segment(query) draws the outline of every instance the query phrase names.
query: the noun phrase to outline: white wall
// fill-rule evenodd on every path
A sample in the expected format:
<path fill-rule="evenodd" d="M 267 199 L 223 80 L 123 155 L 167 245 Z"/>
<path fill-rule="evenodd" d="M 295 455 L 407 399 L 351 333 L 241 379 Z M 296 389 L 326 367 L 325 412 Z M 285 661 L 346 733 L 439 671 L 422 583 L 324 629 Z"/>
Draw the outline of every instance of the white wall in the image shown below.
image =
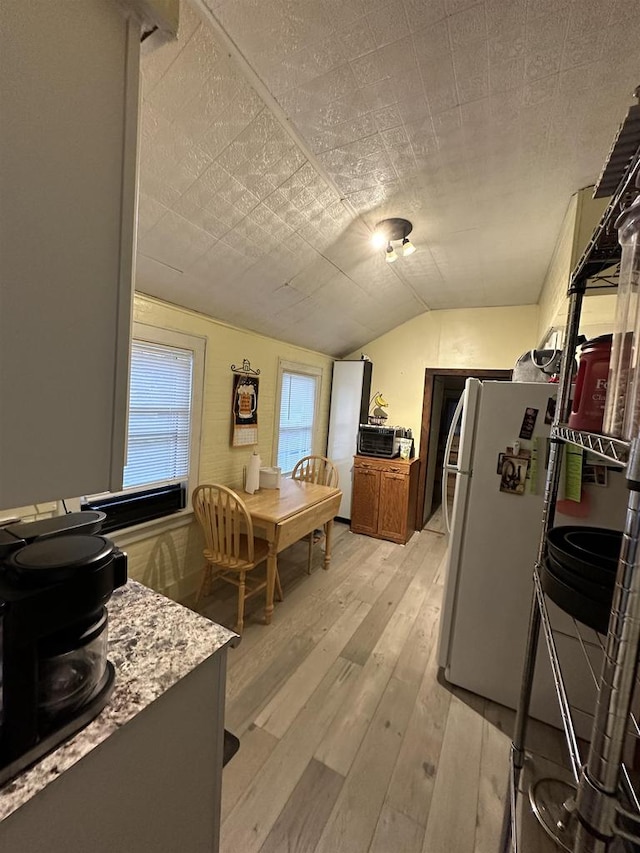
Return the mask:
<path fill-rule="evenodd" d="M 574 250 L 573 246 L 576 217 L 578 205 L 578 194 L 574 194 L 571 199 L 564 217 L 554 250 L 541 291 L 539 301 L 538 341 L 542 341 L 551 329 L 564 324 L 566 297 Z M 563 317 L 562 322 L 557 319 Z"/>
<path fill-rule="evenodd" d="M 608 203 L 608 199 L 592 199 L 593 187 L 587 187 L 574 194 L 568 206 L 542 288 L 539 300 L 540 311 L 538 331 L 538 342 L 543 341 L 550 329 L 562 329 L 566 326 L 568 302 L 567 294 L 571 273 L 581 256 Z M 585 298 L 581 321 L 581 332 L 591 338 L 612 330 L 615 308 L 615 296 L 589 296 Z"/>
<path fill-rule="evenodd" d="M 428 312 L 404 324 L 360 348 L 349 357 L 356 358 L 364 351 L 373 361 L 372 390 L 380 390 L 388 403 L 388 423 L 411 428 L 416 439 L 420 437 L 425 368 L 512 369 L 519 355 L 537 345 L 538 305 L 509 307 L 461 309 Z"/>

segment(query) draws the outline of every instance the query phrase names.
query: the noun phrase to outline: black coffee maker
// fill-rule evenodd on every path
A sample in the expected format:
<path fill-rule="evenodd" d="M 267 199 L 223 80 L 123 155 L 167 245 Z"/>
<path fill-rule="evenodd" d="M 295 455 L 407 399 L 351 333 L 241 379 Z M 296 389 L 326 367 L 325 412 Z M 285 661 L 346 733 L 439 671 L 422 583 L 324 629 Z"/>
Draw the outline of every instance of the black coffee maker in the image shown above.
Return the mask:
<path fill-rule="evenodd" d="M 127 557 L 109 540 L 97 534 L 105 517 L 104 513 L 83 511 L 37 522 L 5 526 L 0 532 L 0 785 L 42 757 L 93 719 L 105 706 L 113 690 L 115 670 L 107 658 L 107 612 L 105 607 L 114 589 L 125 584 L 127 579 Z"/>

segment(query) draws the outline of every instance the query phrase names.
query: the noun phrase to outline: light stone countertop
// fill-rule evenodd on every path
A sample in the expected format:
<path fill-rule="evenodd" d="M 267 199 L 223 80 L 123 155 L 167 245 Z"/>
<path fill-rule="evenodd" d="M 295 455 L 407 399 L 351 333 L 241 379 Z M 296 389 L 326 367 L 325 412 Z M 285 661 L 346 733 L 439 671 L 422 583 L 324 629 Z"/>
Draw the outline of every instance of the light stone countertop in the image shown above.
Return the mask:
<path fill-rule="evenodd" d="M 109 624 L 108 658 L 115 667 L 116 679 L 113 693 L 106 707 L 95 720 L 36 764 L 0 788 L 0 820 L 6 818 L 148 706 L 172 686 L 225 645 L 235 645 L 238 639 L 236 634 L 130 579 L 125 587 L 115 590 L 107 605 Z"/>

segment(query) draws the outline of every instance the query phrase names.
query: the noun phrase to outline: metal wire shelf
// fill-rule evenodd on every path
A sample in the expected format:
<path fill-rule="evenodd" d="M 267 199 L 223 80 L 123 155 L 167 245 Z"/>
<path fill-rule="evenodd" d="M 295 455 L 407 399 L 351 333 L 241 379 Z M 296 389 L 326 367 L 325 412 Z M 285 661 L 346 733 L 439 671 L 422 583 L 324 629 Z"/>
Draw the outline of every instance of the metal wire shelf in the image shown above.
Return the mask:
<path fill-rule="evenodd" d="M 577 784 L 580 778 L 580 770 L 583 763 L 580 751 L 571 708 L 558 654 L 553 631 L 539 574 L 540 568 L 537 564 L 534 570 L 534 590 L 541 619 L 544 638 L 546 643 L 555 687 L 558 699 L 561 717 L 570 759 L 572 773 Z"/>
<path fill-rule="evenodd" d="M 637 194 L 637 190 L 634 185 L 637 176 L 640 171 L 640 148 L 636 148 L 635 154 L 629 159 L 629 165 L 601 219 L 574 270 L 571 277 L 571 288 L 579 285 L 584 286 L 589 281 L 620 261 L 621 250 L 618 242 L 615 221 L 622 211 L 630 204 Z"/>
<path fill-rule="evenodd" d="M 575 709 L 571 702 L 563 674 L 562 664 L 556 643 L 556 634 L 562 633 L 553 627 L 540 577 L 540 568 L 537 564 L 534 569 L 534 592 L 556 691 L 569 757 L 570 769 L 576 785 L 580 784 L 584 761 L 574 721 L 574 710 L 579 710 L 581 714 L 589 713 L 582 709 Z M 622 762 L 618 800 L 615 807 L 616 819 L 614 830 L 616 836 L 635 845 L 640 845 L 640 791 L 633 781 L 632 771 Z M 597 689 L 600 685 L 600 680 L 587 649 L 595 637 L 602 654 L 606 654 L 605 638 L 573 619 L 574 637 L 582 649 L 589 672 Z M 510 761 L 510 778 L 509 795 L 511 803 L 511 851 L 518 853 L 518 842 L 514 818 L 517 794 L 518 776 L 514 763 L 512 750 Z M 640 723 L 635 713 L 630 713 L 628 734 L 640 739 Z M 621 826 L 620 819 L 626 824 Z"/>
<path fill-rule="evenodd" d="M 638 745 L 640 726 L 637 716 L 631 714 L 638 691 L 640 636 L 640 437 L 629 443 L 593 433 L 571 430 L 565 422 L 569 415 L 571 380 L 583 299 L 587 290 L 616 283 L 620 253 L 615 225 L 618 216 L 638 194 L 637 179 L 640 174 L 640 127 L 634 122 L 632 139 L 625 139 L 625 171 L 584 252 L 570 276 L 566 336 L 545 488 L 540 541 L 534 573 L 533 593 L 521 687 L 510 760 L 511 785 L 504 826 L 502 850 L 518 851 L 516 807 L 519 796 L 519 783 L 525 763 L 527 721 L 529 717 L 539 637 L 543 633 L 569 753 L 571 768 L 578 790 L 571 806 L 563 793 L 562 818 L 551 826 L 543 820 L 540 811 L 535 812 L 548 833 L 563 843 L 554 830 L 564 830 L 565 817 L 572 811 L 577 812 L 576 835 L 569 848 L 576 853 L 611 853 L 618 843 L 640 852 L 640 779 L 635 779 L 625 762 L 630 756 L 634 768 L 640 760 Z M 562 461 L 561 445 L 566 442 L 578 445 L 611 464 L 625 467 L 629 492 L 615 588 L 606 638 L 599 640 L 602 667 L 592 666 L 587 655 L 596 697 L 590 737 L 584 765 L 542 583 L 539 570 L 546 558 L 546 536 L 554 521 Z M 633 737 L 629 738 L 629 720 Z"/>
<path fill-rule="evenodd" d="M 575 630 L 575 637 L 578 641 L 583 653 L 591 677 L 596 688 L 599 688 L 599 677 L 589 655 L 586 647 L 588 642 L 583 635 L 584 626 L 575 619 L 573 619 Z M 627 732 L 630 736 L 640 740 L 640 720 L 639 715 L 632 710 L 629 716 L 629 725 Z M 605 638 L 600 634 L 589 629 L 592 636 L 595 637 L 602 655 L 606 654 Z M 640 813 L 640 793 L 637 798 L 638 810 Z M 640 677 L 636 677 L 636 682 L 640 685 Z"/>
<path fill-rule="evenodd" d="M 584 448 L 611 463 L 624 466 L 628 463 L 630 444 L 625 441 L 599 434 L 575 430 L 563 424 L 552 427 L 551 433 L 552 437 L 559 438 L 567 442 Z"/>

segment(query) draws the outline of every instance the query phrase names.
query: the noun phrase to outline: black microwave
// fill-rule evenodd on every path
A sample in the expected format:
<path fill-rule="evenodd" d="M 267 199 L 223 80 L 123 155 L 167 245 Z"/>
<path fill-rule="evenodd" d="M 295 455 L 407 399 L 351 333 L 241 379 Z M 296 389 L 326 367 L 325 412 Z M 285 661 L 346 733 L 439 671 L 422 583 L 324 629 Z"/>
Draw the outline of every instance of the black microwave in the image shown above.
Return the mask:
<path fill-rule="evenodd" d="M 360 425 L 358 435 L 357 450 L 359 455 L 387 458 L 393 458 L 400 455 L 400 438 L 411 438 L 410 431 L 403 428 L 372 425 Z"/>

